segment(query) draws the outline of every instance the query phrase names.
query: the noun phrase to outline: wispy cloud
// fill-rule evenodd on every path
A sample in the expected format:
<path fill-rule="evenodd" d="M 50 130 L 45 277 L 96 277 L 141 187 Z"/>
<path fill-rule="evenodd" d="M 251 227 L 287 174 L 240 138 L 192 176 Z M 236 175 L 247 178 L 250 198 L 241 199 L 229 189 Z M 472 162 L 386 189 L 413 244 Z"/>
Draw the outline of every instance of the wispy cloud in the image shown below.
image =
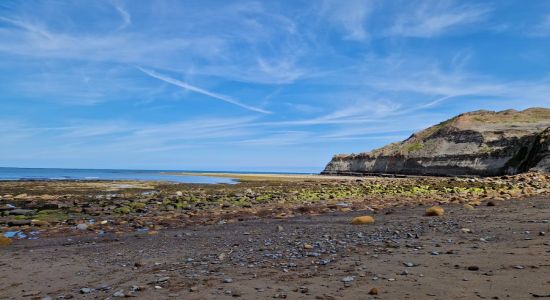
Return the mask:
<path fill-rule="evenodd" d="M 129 12 L 122 7 L 122 6 L 115 2 L 113 2 L 113 5 L 117 12 L 120 16 L 122 20 L 122 24 L 118 27 L 118 30 L 122 30 L 131 25 L 131 16 Z"/>
<path fill-rule="evenodd" d="M 431 37 L 443 34 L 448 31 L 464 25 L 476 23 L 486 18 L 492 9 L 485 5 L 481 5 L 461 4 L 455 5 L 454 1 L 447 0 L 445 1 L 423 1 L 419 3 L 413 2 L 411 9 L 398 16 L 393 26 L 389 29 L 388 33 L 392 35 L 412 37 Z"/>
<path fill-rule="evenodd" d="M 247 105 L 238 100 L 232 98 L 228 96 L 209 91 L 189 84 L 180 80 L 175 79 L 158 73 L 152 70 L 150 70 L 140 67 L 137 68 L 142 71 L 142 72 L 154 78 L 164 81 L 173 85 L 178 86 L 187 90 L 191 91 L 214 98 L 237 106 L 248 110 L 265 114 L 270 114 L 273 112 L 259 108 Z"/>
<path fill-rule="evenodd" d="M 542 20 L 540 20 L 538 24 L 536 24 L 530 35 L 532 36 L 539 37 L 546 37 L 550 36 L 550 13 L 543 16 Z"/>
<path fill-rule="evenodd" d="M 368 36 L 368 32 L 366 28 L 366 23 L 368 18 L 374 7 L 373 1 L 367 0 L 349 0 L 345 1 L 325 0 L 323 3 L 323 14 L 328 16 L 329 20 L 342 27 L 345 33 L 344 38 L 352 40 L 365 40 Z"/>

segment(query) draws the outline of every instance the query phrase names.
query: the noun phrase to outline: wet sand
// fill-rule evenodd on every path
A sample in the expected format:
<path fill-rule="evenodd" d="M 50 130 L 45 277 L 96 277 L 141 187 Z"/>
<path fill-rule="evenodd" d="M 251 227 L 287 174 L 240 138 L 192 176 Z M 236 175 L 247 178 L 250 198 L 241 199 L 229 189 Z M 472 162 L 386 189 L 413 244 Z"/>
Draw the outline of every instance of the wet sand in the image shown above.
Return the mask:
<path fill-rule="evenodd" d="M 487 206 L 485 202 L 474 209 L 466 209 L 460 204 L 443 204 L 446 212 L 442 217 L 424 217 L 425 206 L 388 207 L 377 211 L 335 212 L 311 216 L 305 215 L 283 219 L 264 218 L 211 225 L 194 225 L 179 229 L 162 230 L 157 233 L 134 233 L 98 235 L 94 233 L 65 237 L 17 241 L 9 247 L 0 248 L 0 299 L 41 299 L 47 296 L 83 299 L 104 299 L 122 295 L 145 299 L 231 299 L 271 299 L 276 298 L 299 299 L 528 299 L 550 295 L 550 198 L 545 195 L 527 199 L 499 201 L 495 206 Z M 371 225 L 350 225 L 351 217 L 364 214 L 373 215 L 377 222 Z"/>

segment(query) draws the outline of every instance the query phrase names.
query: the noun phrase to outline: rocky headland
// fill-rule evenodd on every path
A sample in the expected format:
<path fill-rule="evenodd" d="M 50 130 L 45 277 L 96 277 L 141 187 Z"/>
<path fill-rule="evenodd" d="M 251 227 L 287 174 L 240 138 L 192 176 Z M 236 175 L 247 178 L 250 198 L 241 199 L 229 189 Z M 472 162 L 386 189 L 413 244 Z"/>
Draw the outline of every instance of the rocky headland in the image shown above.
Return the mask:
<path fill-rule="evenodd" d="M 522 111 L 508 110 L 498 112 L 481 110 L 462 114 L 414 134 L 404 141 L 388 145 L 370 152 L 355 154 L 342 154 L 334 156 L 322 173 L 326 175 L 362 175 L 385 174 L 452 176 L 470 175 L 479 176 L 489 176 L 512 175 L 532 170 L 533 171 L 550 172 L 550 109 L 542 108 L 530 108 Z"/>

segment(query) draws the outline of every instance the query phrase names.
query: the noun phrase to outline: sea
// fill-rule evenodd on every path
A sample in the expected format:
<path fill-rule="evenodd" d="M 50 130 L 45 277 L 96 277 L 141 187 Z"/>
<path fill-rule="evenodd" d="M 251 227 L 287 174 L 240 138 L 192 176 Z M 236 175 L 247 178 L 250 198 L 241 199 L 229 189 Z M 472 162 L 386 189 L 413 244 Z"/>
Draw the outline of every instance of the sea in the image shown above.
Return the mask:
<path fill-rule="evenodd" d="M 183 175 L 174 175 L 173 173 L 183 172 L 188 173 L 207 173 L 209 172 L 195 171 L 161 170 L 133 170 L 111 169 L 75 169 L 53 168 L 22 168 L 0 167 L 0 180 L 128 180 L 151 181 L 163 181 L 181 183 L 210 184 L 218 184 L 220 183 L 231 184 L 237 183 L 236 179 L 221 177 Z"/>

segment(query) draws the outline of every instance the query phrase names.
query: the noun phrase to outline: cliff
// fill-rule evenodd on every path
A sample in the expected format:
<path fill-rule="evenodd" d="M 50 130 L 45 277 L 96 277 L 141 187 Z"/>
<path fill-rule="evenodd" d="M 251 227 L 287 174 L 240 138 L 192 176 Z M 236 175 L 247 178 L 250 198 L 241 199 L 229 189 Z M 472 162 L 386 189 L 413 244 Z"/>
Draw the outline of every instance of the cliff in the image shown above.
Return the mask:
<path fill-rule="evenodd" d="M 530 170 L 550 172 L 550 109 L 542 108 L 532 108 L 521 111 L 511 110 L 497 112 L 489 111 L 478 111 L 462 114 L 414 134 L 404 141 L 388 145 L 370 152 L 355 154 L 343 154 L 334 156 L 322 173 L 330 175 L 391 174 L 449 176 L 468 175 L 491 176 L 520 173 Z"/>

